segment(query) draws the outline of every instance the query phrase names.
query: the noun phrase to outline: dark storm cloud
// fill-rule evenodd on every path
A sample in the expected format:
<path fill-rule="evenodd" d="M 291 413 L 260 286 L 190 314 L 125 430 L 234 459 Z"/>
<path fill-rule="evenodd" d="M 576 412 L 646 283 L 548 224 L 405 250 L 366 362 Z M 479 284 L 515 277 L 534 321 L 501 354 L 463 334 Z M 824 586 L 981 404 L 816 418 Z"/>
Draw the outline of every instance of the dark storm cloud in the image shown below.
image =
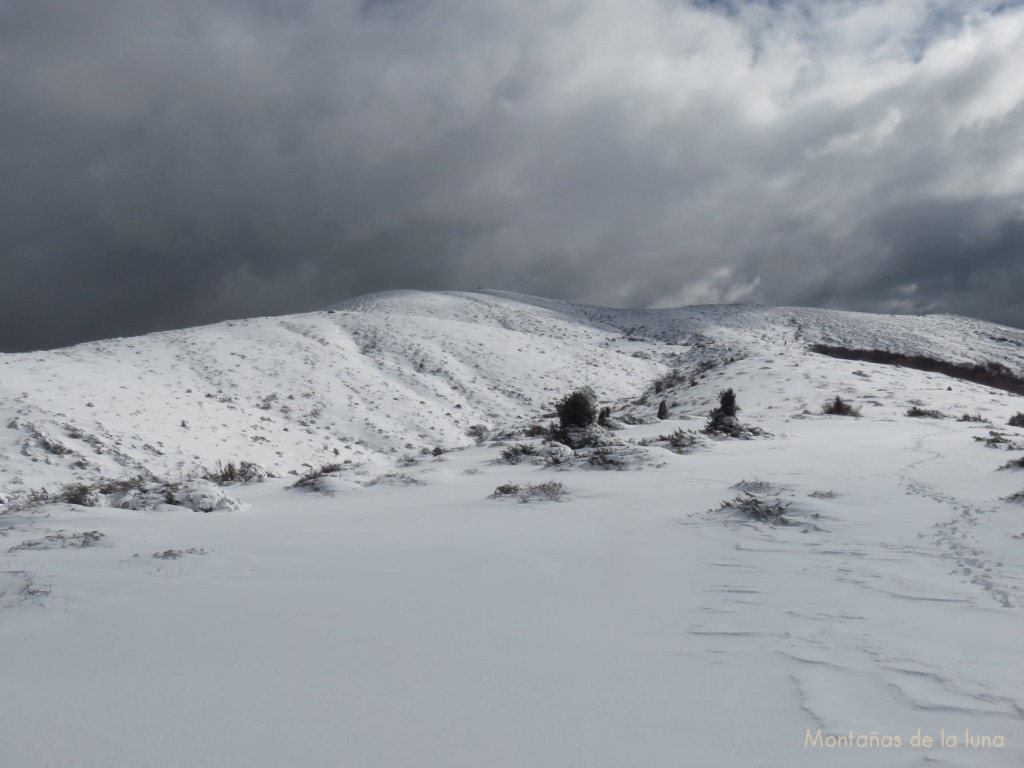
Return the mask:
<path fill-rule="evenodd" d="M 663 306 L 712 301 L 759 301 L 901 311 L 958 311 L 1024 325 L 1019 293 L 1024 199 L 1024 14 L 1018 2 L 689 2 L 666 0 L 523 3 L 506 0 L 179 0 L 174 3 L 104 0 L 86 4 L 0 0 L 0 349 L 26 349 L 241 316 L 313 309 L 355 294 L 396 287 L 465 289 L 479 285 L 616 305 Z"/>
<path fill-rule="evenodd" d="M 943 203 L 921 203 L 895 207 L 874 221 L 877 241 L 887 244 L 886 258 L 876 269 L 858 274 L 854 268 L 842 277 L 840 285 L 825 286 L 815 295 L 807 296 L 808 303 L 829 306 L 852 301 L 865 308 L 877 311 L 943 311 L 988 318 L 997 322 L 1019 325 L 1024 309 L 1019 290 L 1024 283 L 1024 220 L 1020 214 L 1019 201 L 985 199 Z"/>

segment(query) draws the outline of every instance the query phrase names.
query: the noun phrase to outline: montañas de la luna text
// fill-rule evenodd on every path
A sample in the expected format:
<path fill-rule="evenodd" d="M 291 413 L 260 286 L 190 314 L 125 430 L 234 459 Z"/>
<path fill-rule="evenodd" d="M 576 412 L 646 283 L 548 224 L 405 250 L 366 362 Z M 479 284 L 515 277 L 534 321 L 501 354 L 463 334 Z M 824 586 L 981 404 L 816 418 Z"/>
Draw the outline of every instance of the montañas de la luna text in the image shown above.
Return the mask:
<path fill-rule="evenodd" d="M 962 734 L 942 729 L 937 737 L 923 734 L 920 728 L 908 739 L 898 734 L 886 734 L 875 731 L 866 733 L 826 734 L 819 728 L 815 733 L 809 729 L 805 730 L 804 747 L 827 749 L 898 749 L 906 747 L 927 749 L 931 748 L 954 749 L 1005 749 L 1005 737 L 1001 735 L 984 735 L 972 734 L 969 729 L 965 729 Z"/>

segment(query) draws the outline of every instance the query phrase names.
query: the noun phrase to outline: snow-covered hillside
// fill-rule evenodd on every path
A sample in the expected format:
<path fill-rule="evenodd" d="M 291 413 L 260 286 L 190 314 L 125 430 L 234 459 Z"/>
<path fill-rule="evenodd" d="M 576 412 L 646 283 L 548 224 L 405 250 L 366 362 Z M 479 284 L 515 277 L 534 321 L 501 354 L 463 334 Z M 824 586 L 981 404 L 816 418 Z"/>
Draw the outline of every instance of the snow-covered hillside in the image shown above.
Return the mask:
<path fill-rule="evenodd" d="M 403 291 L 361 297 L 320 313 L 228 322 L 199 328 L 91 343 L 49 352 L 0 355 L 0 417 L 7 429 L 0 433 L 0 492 L 72 479 L 87 481 L 142 472 L 179 479 L 221 462 L 251 460 L 278 474 L 332 461 L 386 465 L 389 454 L 434 447 L 451 448 L 472 444 L 465 431 L 475 423 L 491 427 L 533 420 L 550 411 L 554 400 L 576 387 L 590 385 L 605 404 L 621 407 L 650 390 L 653 381 L 676 367 L 688 375 L 703 364 L 745 358 L 745 362 L 719 368 L 690 391 L 672 393 L 684 413 L 702 413 L 713 400 L 721 380 L 747 377 L 760 407 L 797 408 L 796 400 L 821 399 L 816 385 L 805 387 L 777 369 L 798 364 L 819 377 L 832 368 L 805 349 L 813 341 L 927 354 L 952 360 L 999 361 L 1024 370 L 1024 332 L 958 317 L 883 316 L 805 309 L 715 306 L 656 311 L 615 310 L 503 293 L 427 293 Z M 854 394 L 856 381 L 843 374 L 837 383 Z M 984 393 L 958 386 L 966 401 Z"/>
<path fill-rule="evenodd" d="M 1024 488 L 1024 468 L 998 469 L 1024 452 L 1024 429 L 1006 426 L 1024 398 L 937 373 L 828 357 L 809 351 L 813 343 L 920 355 L 953 363 L 996 363 L 1024 373 L 1024 331 L 953 316 L 883 316 L 809 309 L 715 306 L 653 311 L 607 309 L 492 291 L 428 293 L 406 291 L 366 296 L 317 313 L 247 320 L 30 354 L 0 355 L 0 746 L 0 766 L 590 766 L 1006 766 L 1024 763 L 1024 505 L 1006 499 Z M 588 385 L 620 424 L 594 448 L 558 452 L 523 431 L 548 422 L 556 399 Z M 747 441 L 702 435 L 704 418 L 727 386 L 737 391 L 742 421 L 765 432 Z M 219 487 L 194 479 L 218 462 L 255 461 L 277 477 Z M 91 486 L 90 506 L 54 502 L 40 493 L 70 483 Z M 130 497 L 95 489 L 140 475 L 164 489 Z M 861 418 L 821 415 L 822 404 L 838 395 L 861 409 Z M 299 472 L 340 464 L 310 490 L 289 489 Z M 783 513 L 760 521 L 737 507 L 739 497 Z M 501 455 L 513 445 L 532 446 L 513 464 Z M 907 417 L 910 407 L 939 413 Z M 654 418 L 663 399 L 670 418 Z"/>

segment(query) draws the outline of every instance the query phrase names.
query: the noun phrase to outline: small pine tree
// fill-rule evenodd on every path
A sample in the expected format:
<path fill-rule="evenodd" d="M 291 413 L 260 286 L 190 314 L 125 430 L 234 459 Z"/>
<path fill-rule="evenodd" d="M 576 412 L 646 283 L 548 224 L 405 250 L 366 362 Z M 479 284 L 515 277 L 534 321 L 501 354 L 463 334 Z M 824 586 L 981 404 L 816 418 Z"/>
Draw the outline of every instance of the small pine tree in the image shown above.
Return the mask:
<path fill-rule="evenodd" d="M 666 400 L 662 400 L 660 403 L 657 414 L 657 417 L 662 420 L 669 418 L 669 411 L 668 406 Z"/>
<path fill-rule="evenodd" d="M 736 396 L 733 389 L 729 388 L 719 393 L 719 410 L 723 416 L 736 416 L 739 410 L 736 401 Z"/>
<path fill-rule="evenodd" d="M 598 425 L 603 427 L 607 427 L 609 419 L 611 415 L 611 408 L 606 406 L 600 409 L 598 416 Z"/>
<path fill-rule="evenodd" d="M 730 388 L 719 393 L 719 406 L 711 411 L 703 431 L 708 435 L 725 434 L 734 437 L 739 437 L 751 430 L 740 424 L 736 418 L 739 409 L 736 402 L 736 396 L 734 390 Z"/>
<path fill-rule="evenodd" d="M 581 389 L 575 391 L 556 402 L 555 408 L 559 418 L 560 425 L 563 430 L 569 427 L 586 427 L 595 423 L 599 413 L 594 398 L 591 393 Z"/>

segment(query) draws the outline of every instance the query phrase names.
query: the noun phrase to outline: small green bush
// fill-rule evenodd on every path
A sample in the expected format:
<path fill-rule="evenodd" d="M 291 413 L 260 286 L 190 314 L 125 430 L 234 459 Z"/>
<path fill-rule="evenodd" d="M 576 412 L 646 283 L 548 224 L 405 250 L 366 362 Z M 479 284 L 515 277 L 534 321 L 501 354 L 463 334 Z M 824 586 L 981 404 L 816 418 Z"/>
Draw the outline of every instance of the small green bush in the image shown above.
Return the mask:
<path fill-rule="evenodd" d="M 205 470 L 202 478 L 220 485 L 238 484 L 253 481 L 260 481 L 269 475 L 264 469 L 255 463 L 243 460 L 236 465 L 232 460 L 225 464 L 218 460 L 215 471 Z M 334 455 L 338 455 L 337 448 Z"/>
<path fill-rule="evenodd" d="M 594 396 L 590 393 L 581 389 L 575 391 L 564 397 L 554 405 L 559 418 L 560 425 L 563 430 L 570 427 L 587 427 L 597 422 L 598 412 Z"/>
<path fill-rule="evenodd" d="M 518 464 L 524 456 L 533 456 L 537 454 L 537 450 L 535 446 L 527 443 L 518 443 L 504 447 L 501 452 L 501 457 L 510 464 Z"/>
<path fill-rule="evenodd" d="M 87 484 L 66 484 L 62 488 L 58 498 L 62 502 L 89 507 L 95 506 L 97 497 L 92 486 Z"/>
<path fill-rule="evenodd" d="M 497 487 L 492 493 L 490 497 L 494 498 L 517 495 L 520 491 L 520 485 L 512 483 L 507 483 Z"/>
<path fill-rule="evenodd" d="M 906 411 L 905 416 L 917 418 L 929 418 L 940 419 L 945 418 L 945 414 L 937 410 L 931 409 L 926 409 L 915 405 Z"/>
<path fill-rule="evenodd" d="M 64 456 L 73 453 L 73 450 L 65 446 L 58 441 L 45 437 L 41 437 L 40 440 L 44 449 L 53 454 L 59 456 Z"/>
<path fill-rule="evenodd" d="M 668 435 L 660 435 L 658 438 L 659 441 L 663 440 L 668 442 L 671 450 L 678 453 L 682 453 L 693 447 L 697 442 L 697 435 L 691 431 L 680 428 Z"/>
<path fill-rule="evenodd" d="M 466 435 L 480 442 L 489 434 L 489 428 L 483 424 L 474 424 L 469 427 L 466 432 Z"/>
<path fill-rule="evenodd" d="M 986 447 L 999 449 L 1004 448 L 1007 450 L 1016 449 L 1016 444 L 1007 439 L 1006 434 L 993 430 L 989 430 L 988 436 L 974 436 L 973 440 L 977 442 L 982 442 Z"/>
<path fill-rule="evenodd" d="M 593 449 L 587 459 L 588 463 L 594 466 L 609 468 L 623 469 L 626 465 L 625 461 L 619 456 L 615 452 L 610 446 L 600 446 Z"/>
<path fill-rule="evenodd" d="M 655 380 L 653 389 L 655 394 L 660 394 L 667 389 L 675 386 L 687 380 L 685 376 L 679 369 L 673 369 L 661 377 Z"/>
<path fill-rule="evenodd" d="M 837 395 L 833 400 L 827 401 L 822 407 L 822 413 L 828 415 L 836 415 L 858 417 L 860 416 L 860 409 L 854 406 Z"/>
<path fill-rule="evenodd" d="M 560 501 L 567 492 L 561 483 L 553 481 L 548 481 L 541 483 L 522 486 L 511 483 L 507 483 L 497 487 L 489 497 L 496 499 L 500 498 L 517 497 L 521 503 L 526 503 L 532 500 L 551 501 Z"/>
<path fill-rule="evenodd" d="M 738 511 L 760 522 L 767 522 L 775 524 L 787 525 L 791 522 L 784 514 L 790 504 L 777 499 L 767 501 L 748 492 L 731 499 L 720 502 L 719 511 L 725 510 Z"/>
<path fill-rule="evenodd" d="M 988 421 L 978 413 L 971 414 L 969 413 L 963 413 L 958 419 L 959 422 L 985 423 Z"/>
<path fill-rule="evenodd" d="M 323 465 L 318 470 L 312 470 L 301 476 L 290 488 L 312 487 L 315 485 L 315 481 L 324 476 L 336 472 L 341 471 L 342 467 L 341 464 L 332 463 Z"/>
<path fill-rule="evenodd" d="M 733 437 L 741 437 L 750 432 L 737 420 L 736 415 L 740 410 L 737 404 L 736 393 L 730 388 L 719 393 L 719 406 L 710 412 L 703 431 L 707 435 L 725 435 Z"/>
<path fill-rule="evenodd" d="M 719 393 L 719 404 L 718 409 L 723 415 L 735 417 L 739 410 L 736 399 L 736 395 L 733 389 L 729 388 Z"/>
<path fill-rule="evenodd" d="M 240 478 L 238 468 L 234 463 L 230 461 L 225 465 L 218 461 L 216 469 L 212 472 L 208 470 L 204 472 L 204 478 L 213 482 L 220 484 L 228 484 L 238 482 Z"/>
<path fill-rule="evenodd" d="M 525 502 L 532 498 L 543 500 L 558 501 L 567 493 L 562 483 L 554 481 L 548 481 L 541 483 L 528 485 L 522 490 L 521 499 Z"/>
<path fill-rule="evenodd" d="M 141 475 L 138 475 L 121 479 L 102 480 L 98 485 L 97 489 L 100 493 L 107 495 L 126 492 L 132 490 L 142 491 L 151 480 Z"/>

